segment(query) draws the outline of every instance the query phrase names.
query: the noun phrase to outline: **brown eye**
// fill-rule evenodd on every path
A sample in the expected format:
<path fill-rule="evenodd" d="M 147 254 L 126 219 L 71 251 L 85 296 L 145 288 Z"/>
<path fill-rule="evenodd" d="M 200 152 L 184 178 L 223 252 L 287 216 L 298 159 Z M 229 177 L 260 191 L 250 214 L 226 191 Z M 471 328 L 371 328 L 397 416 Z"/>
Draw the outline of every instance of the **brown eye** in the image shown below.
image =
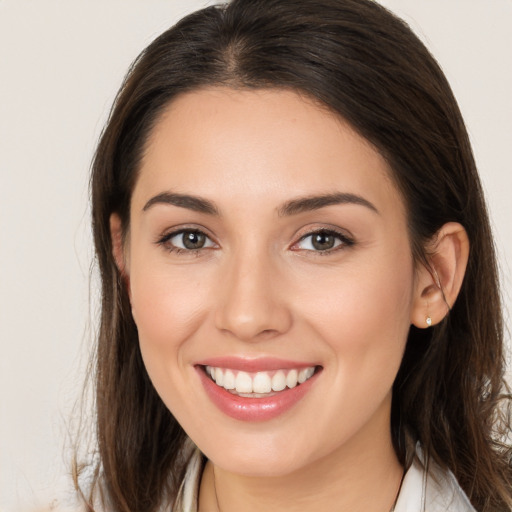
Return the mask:
<path fill-rule="evenodd" d="M 335 236 L 329 233 L 323 232 L 312 235 L 312 245 L 315 249 L 320 251 L 332 249 L 335 246 L 336 238 Z"/>
<path fill-rule="evenodd" d="M 343 234 L 330 230 L 319 230 L 303 236 L 295 246 L 295 249 L 310 251 L 318 253 L 326 253 L 354 245 L 354 240 Z"/>
<path fill-rule="evenodd" d="M 187 229 L 189 230 L 182 230 L 173 232 L 166 235 L 156 242 L 170 251 L 184 252 L 193 251 L 199 251 L 203 249 L 214 248 L 215 244 L 203 231 Z"/>
<path fill-rule="evenodd" d="M 205 244 L 206 240 L 206 236 L 202 233 L 195 231 L 182 232 L 182 243 L 185 248 L 191 250 L 203 248 Z"/>

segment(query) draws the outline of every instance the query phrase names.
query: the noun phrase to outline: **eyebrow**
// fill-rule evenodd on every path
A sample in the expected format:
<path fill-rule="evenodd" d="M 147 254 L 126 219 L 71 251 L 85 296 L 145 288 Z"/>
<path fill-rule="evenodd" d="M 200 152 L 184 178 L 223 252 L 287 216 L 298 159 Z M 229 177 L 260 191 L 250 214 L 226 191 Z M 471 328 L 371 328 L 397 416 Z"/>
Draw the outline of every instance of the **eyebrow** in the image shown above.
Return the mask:
<path fill-rule="evenodd" d="M 278 216 L 290 216 L 309 211 L 317 210 L 331 205 L 348 204 L 354 204 L 363 206 L 379 214 L 378 209 L 369 201 L 358 195 L 350 193 L 331 193 L 322 195 L 308 196 L 292 200 L 287 202 L 278 209 Z"/>
<path fill-rule="evenodd" d="M 330 193 L 321 195 L 307 196 L 291 200 L 283 204 L 277 211 L 279 217 L 290 216 L 309 211 L 317 210 L 331 205 L 348 204 L 354 204 L 363 206 L 378 214 L 378 209 L 369 201 L 358 195 L 350 193 Z M 153 206 L 157 204 L 168 204 L 205 214 L 216 216 L 220 216 L 220 212 L 213 202 L 197 196 L 168 192 L 163 192 L 151 198 L 143 207 L 143 211 L 146 211 Z"/>
<path fill-rule="evenodd" d="M 147 211 L 148 209 L 157 204 L 168 204 L 192 210 L 197 212 L 216 216 L 220 215 L 218 208 L 210 201 L 206 199 L 191 195 L 168 192 L 163 192 L 150 199 L 143 207 L 143 211 Z"/>

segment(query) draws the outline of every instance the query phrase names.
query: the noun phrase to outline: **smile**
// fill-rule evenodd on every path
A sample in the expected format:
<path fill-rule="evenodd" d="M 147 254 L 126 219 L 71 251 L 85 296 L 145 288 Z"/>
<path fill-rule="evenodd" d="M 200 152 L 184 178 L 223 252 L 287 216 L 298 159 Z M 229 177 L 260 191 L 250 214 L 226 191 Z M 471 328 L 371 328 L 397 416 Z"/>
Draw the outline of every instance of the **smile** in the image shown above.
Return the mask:
<path fill-rule="evenodd" d="M 313 376 L 315 372 L 315 367 L 284 369 L 269 371 L 263 371 L 251 373 L 218 367 L 206 366 L 205 371 L 217 385 L 239 396 L 250 398 L 260 398 L 264 396 L 268 396 L 274 392 L 279 392 L 287 389 L 292 389 L 305 382 Z"/>
<path fill-rule="evenodd" d="M 301 363 L 272 359 L 246 360 L 228 357 L 209 360 L 194 365 L 203 387 L 209 400 L 223 413 L 237 420 L 248 422 L 258 422 L 270 420 L 279 416 L 294 408 L 311 390 L 322 373 L 322 366 Z"/>

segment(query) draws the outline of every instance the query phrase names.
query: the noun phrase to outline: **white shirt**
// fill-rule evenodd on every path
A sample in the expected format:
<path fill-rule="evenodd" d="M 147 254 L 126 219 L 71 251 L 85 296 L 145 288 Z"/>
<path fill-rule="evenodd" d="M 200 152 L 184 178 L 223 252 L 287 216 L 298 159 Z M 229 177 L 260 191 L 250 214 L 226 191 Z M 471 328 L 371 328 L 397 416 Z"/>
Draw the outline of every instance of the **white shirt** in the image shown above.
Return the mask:
<path fill-rule="evenodd" d="M 394 511 L 396 512 L 476 512 L 452 472 L 443 470 L 431 460 L 427 471 L 423 462 L 424 458 L 420 448 L 417 448 L 417 455 L 414 459 L 413 463 L 405 475 Z"/>
<path fill-rule="evenodd" d="M 427 473 L 423 460 L 423 455 L 419 447 L 412 466 L 406 471 L 394 512 L 476 512 L 465 494 L 450 471 L 444 471 L 431 461 Z M 179 505 L 175 512 L 197 512 L 197 500 L 202 467 L 202 454 L 196 449 L 189 463 L 184 481 L 180 492 Z"/>

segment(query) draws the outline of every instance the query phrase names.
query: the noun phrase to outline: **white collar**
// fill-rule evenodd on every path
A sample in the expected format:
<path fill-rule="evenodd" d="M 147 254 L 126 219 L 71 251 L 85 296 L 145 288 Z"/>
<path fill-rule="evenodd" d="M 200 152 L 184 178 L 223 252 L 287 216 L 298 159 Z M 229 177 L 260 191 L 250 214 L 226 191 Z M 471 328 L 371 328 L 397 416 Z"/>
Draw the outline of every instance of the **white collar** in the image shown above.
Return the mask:
<path fill-rule="evenodd" d="M 394 512 L 476 512 L 452 473 L 448 470 L 443 470 L 431 460 L 429 462 L 427 471 L 422 450 L 417 444 L 416 455 L 411 467 L 406 471 Z M 188 465 L 185 477 L 180 490 L 178 502 L 175 512 L 197 512 L 197 503 L 201 474 L 203 467 L 202 454 L 196 447 Z"/>
<path fill-rule="evenodd" d="M 421 447 L 417 444 L 415 457 L 411 466 L 405 475 L 394 512 L 476 512 L 451 471 L 441 469 L 434 461 L 430 460 L 427 469 L 424 456 Z"/>

